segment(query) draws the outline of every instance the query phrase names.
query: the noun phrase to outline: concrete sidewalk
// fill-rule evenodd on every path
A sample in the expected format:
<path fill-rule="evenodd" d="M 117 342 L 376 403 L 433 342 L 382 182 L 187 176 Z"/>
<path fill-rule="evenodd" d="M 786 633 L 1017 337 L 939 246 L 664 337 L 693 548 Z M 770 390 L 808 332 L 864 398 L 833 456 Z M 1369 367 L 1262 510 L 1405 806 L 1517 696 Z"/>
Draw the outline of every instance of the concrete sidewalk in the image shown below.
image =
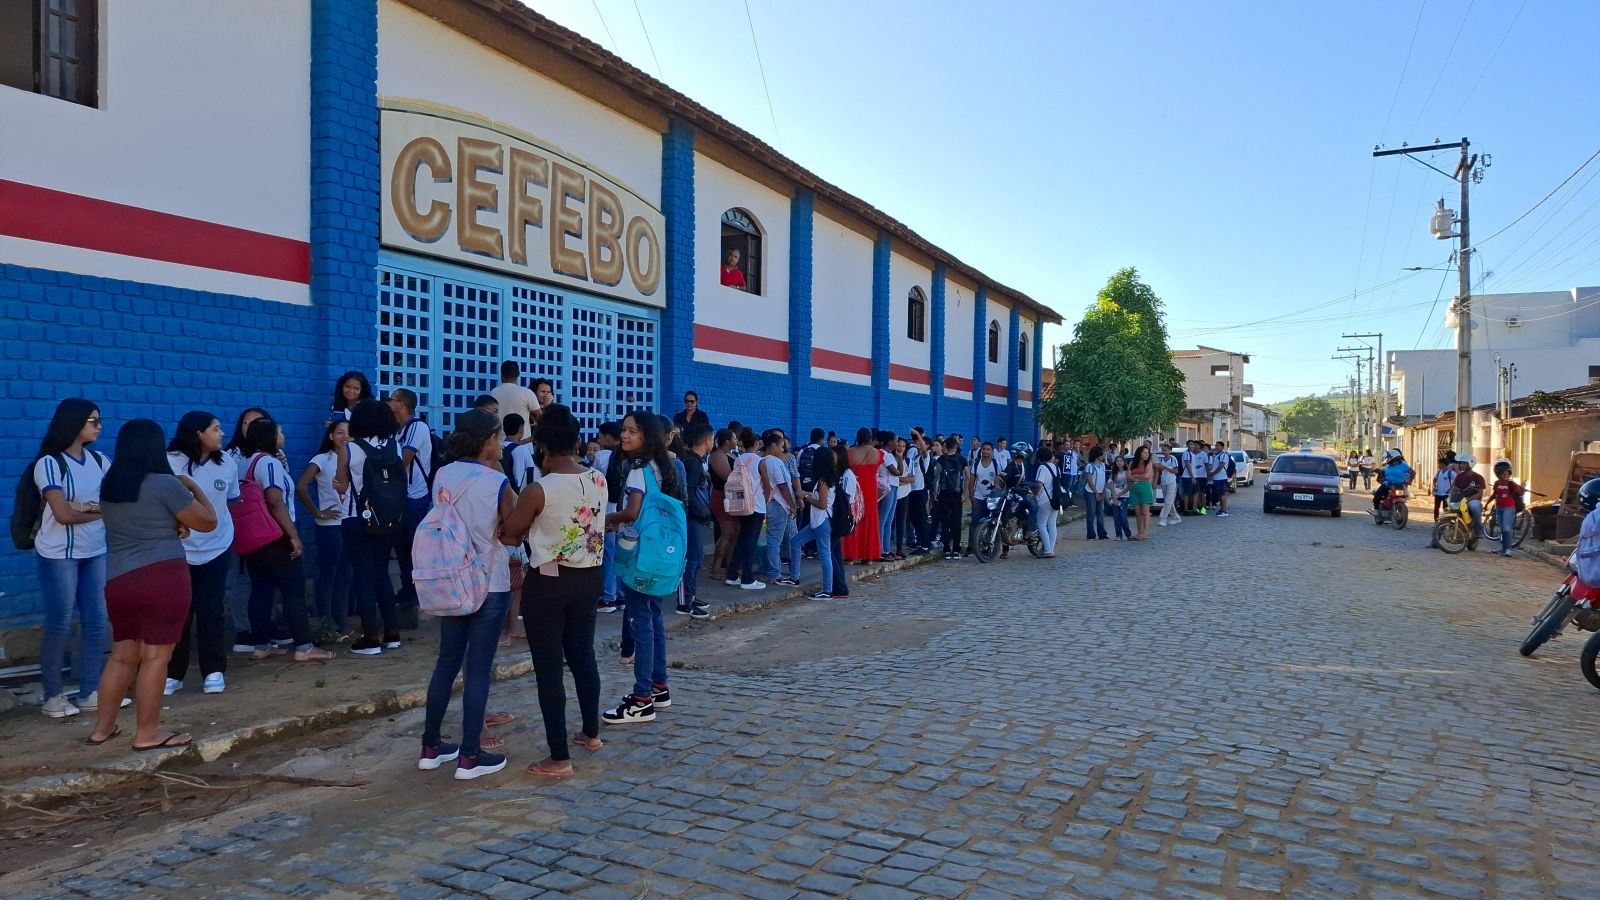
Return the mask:
<path fill-rule="evenodd" d="M 88 712 L 64 719 L 46 719 L 31 705 L 0 718 L 0 740 L 6 745 L 7 769 L 46 765 L 63 773 L 40 776 L 7 786 L 11 790 L 34 792 L 84 786 L 95 776 L 73 771 L 73 766 L 147 770 L 194 761 L 214 761 L 230 753 L 272 740 L 329 729 L 357 720 L 387 715 L 424 705 L 426 685 L 436 660 L 438 620 L 424 616 L 421 629 L 405 633 L 405 647 L 373 658 L 342 652 L 328 664 L 296 664 L 283 657 L 258 662 L 239 655 L 229 656 L 226 693 L 208 695 L 201 693 L 199 673 L 192 667 L 184 689 L 164 699 L 162 730 L 191 732 L 194 744 L 165 751 L 131 752 L 132 709 L 124 710 L 120 720 L 123 734 L 102 747 L 84 745 L 95 718 Z M 702 569 L 698 595 L 710 605 L 711 621 L 807 598 L 820 588 L 820 566 L 814 561 L 804 561 L 800 585 L 749 591 L 709 579 L 709 566 Z M 615 681 L 622 614 L 600 614 L 595 631 L 603 680 Z M 495 664 L 495 681 L 519 678 L 533 671 L 525 642 L 500 649 Z M 915 566 L 940 562 L 939 553 L 899 561 L 847 567 L 852 583 L 875 579 Z M 669 636 L 706 622 L 667 611 L 666 622 Z M 1081 520 L 1081 508 L 1064 512 L 1063 524 Z"/>

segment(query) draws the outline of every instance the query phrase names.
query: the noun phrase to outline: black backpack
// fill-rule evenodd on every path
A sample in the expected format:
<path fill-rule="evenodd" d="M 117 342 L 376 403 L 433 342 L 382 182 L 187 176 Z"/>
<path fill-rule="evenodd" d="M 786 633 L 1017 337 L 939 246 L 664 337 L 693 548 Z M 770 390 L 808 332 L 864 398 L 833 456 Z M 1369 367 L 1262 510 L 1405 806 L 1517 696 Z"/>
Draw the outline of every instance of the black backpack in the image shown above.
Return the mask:
<path fill-rule="evenodd" d="M 1065 473 L 1060 465 L 1052 462 L 1051 469 L 1053 476 L 1053 485 L 1050 500 L 1052 508 L 1056 510 L 1064 509 L 1070 501 L 1070 490 Z"/>
<path fill-rule="evenodd" d="M 685 470 L 686 515 L 691 521 L 702 524 L 711 522 L 713 518 L 710 503 L 710 486 L 703 461 L 691 453 L 680 458 Z"/>
<path fill-rule="evenodd" d="M 36 536 L 42 524 L 42 515 L 44 508 L 43 496 L 36 486 L 33 473 L 37 460 L 29 464 L 18 481 L 15 491 L 13 508 L 10 519 L 11 538 L 16 549 L 26 551 L 34 550 Z M 105 457 L 93 450 L 87 450 L 88 455 L 93 457 L 103 473 L 107 467 Z M 59 453 L 52 457 L 56 462 L 59 471 L 65 471 L 65 461 Z"/>
<path fill-rule="evenodd" d="M 938 467 L 936 496 L 941 496 L 953 493 L 958 495 L 963 491 L 962 478 L 966 470 L 965 465 L 959 456 L 951 454 L 944 454 L 937 461 Z"/>
<path fill-rule="evenodd" d="M 620 507 L 625 488 L 627 473 L 627 461 L 621 447 L 612 449 L 604 475 L 607 483 L 608 501 L 612 505 Z"/>
<path fill-rule="evenodd" d="M 846 491 L 841 482 L 832 486 L 832 495 L 830 505 L 831 535 L 837 537 L 849 536 L 855 529 L 856 523 Z"/>
<path fill-rule="evenodd" d="M 431 493 L 436 473 L 446 465 L 454 460 L 447 451 L 446 437 L 441 435 L 436 431 L 430 431 L 431 445 L 431 453 L 430 460 L 432 464 L 431 469 L 425 473 L 425 479 Z"/>
<path fill-rule="evenodd" d="M 370 534 L 386 534 L 398 531 L 406 510 L 408 482 L 406 467 L 396 448 L 398 443 L 392 440 L 380 446 L 375 446 L 366 440 L 360 440 L 365 456 L 362 468 L 363 489 L 357 496 L 358 509 Z"/>
<path fill-rule="evenodd" d="M 803 490 L 810 492 L 815 490 L 818 480 L 815 473 L 815 462 L 816 454 L 824 449 L 818 446 L 807 446 L 800 452 L 797 464 L 801 486 Z"/>

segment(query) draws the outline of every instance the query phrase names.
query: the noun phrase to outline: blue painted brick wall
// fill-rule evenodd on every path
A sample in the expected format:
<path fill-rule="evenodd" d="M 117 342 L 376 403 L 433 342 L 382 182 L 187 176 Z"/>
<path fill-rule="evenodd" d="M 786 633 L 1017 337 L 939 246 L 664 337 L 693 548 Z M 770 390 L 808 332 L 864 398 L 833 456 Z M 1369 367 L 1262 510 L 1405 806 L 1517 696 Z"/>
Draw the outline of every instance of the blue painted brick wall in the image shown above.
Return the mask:
<path fill-rule="evenodd" d="M 1020 314 L 1017 306 L 1011 305 L 1006 332 L 1007 346 L 1002 347 L 1002 357 L 1007 363 L 1007 383 L 1008 391 L 1003 422 L 1005 432 L 1009 439 L 1014 440 L 1024 437 L 1028 433 L 1024 430 L 1018 430 L 1018 388 L 1020 380 L 1019 359 Z"/>
<path fill-rule="evenodd" d="M 695 258 L 694 223 L 695 219 L 694 134 L 692 127 L 678 120 L 672 120 L 662 139 L 662 209 L 665 220 L 666 235 L 664 241 L 666 305 L 661 318 L 660 364 L 661 380 L 658 393 L 664 407 L 676 411 L 684 390 L 695 389 L 712 417 L 723 419 L 716 424 L 725 424 L 726 418 L 707 399 L 708 380 L 700 377 L 699 367 L 693 363 Z"/>
<path fill-rule="evenodd" d="M 887 233 L 879 231 L 874 245 L 871 302 L 871 342 L 873 399 L 872 420 L 880 427 L 889 427 L 884 417 L 885 409 L 884 401 L 888 393 L 889 369 L 891 350 L 889 297 L 891 238 Z"/>
<path fill-rule="evenodd" d="M 789 358 L 790 380 L 789 392 L 790 434 L 799 437 L 807 436 L 812 425 L 802 418 L 799 399 L 811 377 L 811 354 L 813 343 L 812 305 L 813 273 L 814 194 L 810 190 L 799 189 L 791 201 L 789 272 Z"/>

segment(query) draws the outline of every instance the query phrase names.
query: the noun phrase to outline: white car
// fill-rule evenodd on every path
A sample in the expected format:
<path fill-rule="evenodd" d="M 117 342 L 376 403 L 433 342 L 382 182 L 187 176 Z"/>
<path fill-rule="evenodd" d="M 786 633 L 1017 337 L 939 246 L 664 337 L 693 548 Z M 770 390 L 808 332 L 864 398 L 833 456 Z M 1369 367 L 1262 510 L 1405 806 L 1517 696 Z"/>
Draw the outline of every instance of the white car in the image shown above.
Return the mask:
<path fill-rule="evenodd" d="M 1235 463 L 1235 472 L 1234 483 L 1235 487 L 1253 487 L 1255 471 L 1254 462 L 1244 450 L 1230 450 L 1229 452 Z"/>

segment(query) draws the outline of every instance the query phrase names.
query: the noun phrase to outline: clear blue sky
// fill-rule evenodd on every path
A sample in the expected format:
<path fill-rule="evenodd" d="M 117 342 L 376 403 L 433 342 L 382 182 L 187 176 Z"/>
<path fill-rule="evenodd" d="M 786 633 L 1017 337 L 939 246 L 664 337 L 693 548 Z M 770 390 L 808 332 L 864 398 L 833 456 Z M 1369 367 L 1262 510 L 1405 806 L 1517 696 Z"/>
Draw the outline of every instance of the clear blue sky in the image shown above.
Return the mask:
<path fill-rule="evenodd" d="M 1067 322 L 1050 340 L 1061 343 L 1108 276 L 1122 265 L 1135 265 L 1166 302 L 1174 348 L 1202 343 L 1253 354 L 1247 374 L 1259 400 L 1279 400 L 1341 384 L 1353 369 L 1330 359 L 1343 331 L 1383 331 L 1389 350 L 1454 345 L 1441 323 L 1456 277 L 1425 271 L 1393 286 L 1402 266 L 1442 266 L 1454 242 L 1436 241 L 1426 230 L 1435 199 L 1457 208 L 1455 184 L 1403 158 L 1372 159 L 1373 146 L 1468 138 L 1494 161 L 1471 201 L 1473 235 L 1485 238 L 1535 203 L 1600 147 L 1600 4 L 1589 0 L 1391 0 L 1387 2 L 1060 3 L 870 2 L 750 0 L 749 7 L 732 0 L 533 0 L 532 7 L 592 39 L 770 143 L 817 174 L 872 203 L 976 267 L 1058 309 Z M 1475 273 L 1482 293 L 1600 285 L 1600 176 L 1599 159 L 1545 206 L 1483 247 Z M 1238 326 L 1340 298 L 1344 300 L 1265 325 Z M 1432 161 L 1449 172 L 1455 158 L 1446 152 Z M 763 92 L 757 44 L 771 99 Z"/>

